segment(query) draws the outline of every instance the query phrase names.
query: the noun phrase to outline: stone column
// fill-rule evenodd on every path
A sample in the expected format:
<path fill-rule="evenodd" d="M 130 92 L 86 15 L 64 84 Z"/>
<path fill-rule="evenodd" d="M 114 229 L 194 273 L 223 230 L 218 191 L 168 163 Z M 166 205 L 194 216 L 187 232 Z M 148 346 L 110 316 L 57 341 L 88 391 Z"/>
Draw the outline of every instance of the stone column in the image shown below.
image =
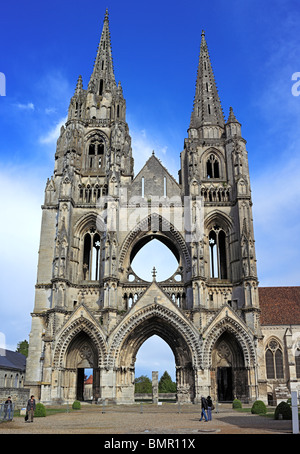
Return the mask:
<path fill-rule="evenodd" d="M 152 403 L 157 404 L 158 402 L 158 371 L 153 371 L 152 374 Z"/>

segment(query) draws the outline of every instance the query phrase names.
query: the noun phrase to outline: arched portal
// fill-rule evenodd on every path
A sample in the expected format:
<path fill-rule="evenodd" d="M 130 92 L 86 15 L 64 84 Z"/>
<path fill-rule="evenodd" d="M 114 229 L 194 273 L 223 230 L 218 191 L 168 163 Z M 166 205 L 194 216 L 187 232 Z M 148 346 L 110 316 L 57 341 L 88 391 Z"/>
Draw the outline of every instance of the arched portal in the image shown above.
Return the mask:
<path fill-rule="evenodd" d="M 66 352 L 66 364 L 65 373 L 68 377 L 68 381 L 72 383 L 73 386 L 69 386 L 73 392 L 74 397 L 78 400 L 81 401 L 85 400 L 84 386 L 85 376 L 85 370 L 92 370 L 93 380 L 91 397 L 95 400 L 97 400 L 99 396 L 99 379 L 98 356 L 97 350 L 91 338 L 83 331 L 80 331 L 73 339 L 70 343 Z"/>
<path fill-rule="evenodd" d="M 134 402 L 134 391 L 135 363 L 137 354 L 142 344 L 153 335 L 156 335 L 163 339 L 169 346 L 174 354 L 176 370 L 177 397 L 180 402 L 194 402 L 195 396 L 195 371 L 198 366 L 200 356 L 198 339 L 197 335 L 188 323 L 178 315 L 165 307 L 155 304 L 152 306 L 147 306 L 138 312 L 127 321 L 116 333 L 111 359 L 112 361 L 114 356 L 114 366 L 117 371 L 116 381 L 117 383 L 117 401 Z"/>
<path fill-rule="evenodd" d="M 227 331 L 224 331 L 215 344 L 212 353 L 212 364 L 211 377 L 212 393 L 215 399 L 221 402 L 229 402 L 236 398 L 243 400 L 247 400 L 249 397 L 248 382 L 248 373 L 245 364 L 243 351 L 239 343 L 233 334 Z"/>

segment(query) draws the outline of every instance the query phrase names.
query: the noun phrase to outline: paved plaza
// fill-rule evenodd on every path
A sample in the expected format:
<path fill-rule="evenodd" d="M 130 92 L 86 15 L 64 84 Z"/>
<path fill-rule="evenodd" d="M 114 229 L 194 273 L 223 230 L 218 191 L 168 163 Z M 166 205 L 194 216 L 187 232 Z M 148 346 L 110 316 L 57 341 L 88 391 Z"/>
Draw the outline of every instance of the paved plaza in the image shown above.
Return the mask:
<path fill-rule="evenodd" d="M 124 434 L 143 434 L 147 435 L 158 434 L 172 435 L 191 434 L 195 435 L 206 434 L 252 434 L 256 435 L 263 434 L 278 435 L 292 434 L 292 421 L 276 420 L 267 417 L 238 412 L 225 405 L 220 408 L 218 413 L 213 412 L 213 421 L 199 421 L 201 408 L 197 405 L 184 405 L 179 407 L 175 404 L 154 405 L 150 404 L 119 406 L 83 405 L 80 411 L 67 411 L 42 418 L 35 418 L 33 423 L 25 423 L 24 417 L 15 417 L 12 422 L 5 422 L 0 424 L 0 434 Z"/>

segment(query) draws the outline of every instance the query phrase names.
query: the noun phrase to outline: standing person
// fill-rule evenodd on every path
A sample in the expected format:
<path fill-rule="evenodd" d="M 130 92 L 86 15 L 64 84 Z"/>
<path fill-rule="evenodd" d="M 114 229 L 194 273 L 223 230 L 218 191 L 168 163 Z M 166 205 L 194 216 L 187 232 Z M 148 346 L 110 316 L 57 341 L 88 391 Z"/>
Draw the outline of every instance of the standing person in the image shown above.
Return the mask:
<path fill-rule="evenodd" d="M 206 413 L 207 407 L 207 401 L 205 397 L 203 396 L 201 396 L 201 416 L 200 421 L 202 421 L 204 415 L 204 417 L 206 422 L 208 421 Z"/>
<path fill-rule="evenodd" d="M 212 419 L 212 411 L 214 408 L 213 403 L 211 397 L 212 396 L 208 396 L 206 400 L 207 400 L 207 408 L 208 420 L 211 421 Z"/>
<path fill-rule="evenodd" d="M 29 400 L 28 399 L 27 408 L 28 418 L 27 422 L 33 422 L 34 413 L 36 406 L 35 400 L 33 394 Z"/>
<path fill-rule="evenodd" d="M 4 409 L 4 419 L 12 420 L 13 418 L 13 404 L 10 396 L 9 395 L 6 401 L 5 400 Z M 7 415 L 8 413 L 8 417 L 7 419 Z"/>

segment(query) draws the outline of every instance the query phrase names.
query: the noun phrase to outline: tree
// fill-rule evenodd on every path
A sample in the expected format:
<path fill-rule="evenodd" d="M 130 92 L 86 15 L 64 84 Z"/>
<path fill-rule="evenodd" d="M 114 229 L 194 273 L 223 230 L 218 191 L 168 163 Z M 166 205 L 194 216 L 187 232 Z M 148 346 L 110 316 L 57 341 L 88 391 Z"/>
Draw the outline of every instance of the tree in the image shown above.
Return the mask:
<path fill-rule="evenodd" d="M 27 340 L 22 341 L 18 342 L 16 352 L 18 352 L 22 354 L 26 357 L 28 356 L 28 352 L 29 344 Z"/>
<path fill-rule="evenodd" d="M 146 376 L 143 375 L 135 379 L 135 393 L 152 393 L 152 383 L 150 379 Z"/>
<path fill-rule="evenodd" d="M 159 392 L 162 393 L 175 393 L 176 391 L 176 383 L 172 381 L 171 377 L 170 376 L 166 370 L 159 381 Z"/>

